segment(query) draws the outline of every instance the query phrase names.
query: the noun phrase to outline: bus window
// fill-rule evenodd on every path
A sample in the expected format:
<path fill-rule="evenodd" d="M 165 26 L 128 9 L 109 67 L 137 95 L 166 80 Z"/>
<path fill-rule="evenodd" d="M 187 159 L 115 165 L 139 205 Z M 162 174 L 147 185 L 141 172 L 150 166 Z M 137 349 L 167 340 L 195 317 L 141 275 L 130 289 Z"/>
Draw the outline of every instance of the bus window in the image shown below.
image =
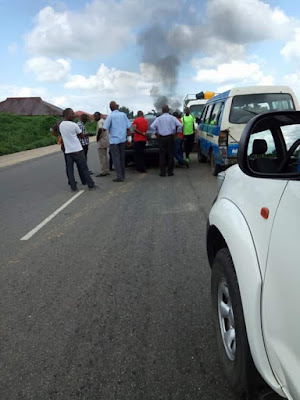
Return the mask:
<path fill-rule="evenodd" d="M 218 124 L 218 120 L 221 112 L 223 103 L 219 102 L 220 103 L 216 103 L 213 108 L 209 122 L 209 124 L 213 125 L 217 125 Z"/>
<path fill-rule="evenodd" d="M 215 104 L 210 104 L 207 109 L 207 111 L 204 118 L 204 123 L 207 124 L 209 123 L 211 112 L 214 105 Z"/>

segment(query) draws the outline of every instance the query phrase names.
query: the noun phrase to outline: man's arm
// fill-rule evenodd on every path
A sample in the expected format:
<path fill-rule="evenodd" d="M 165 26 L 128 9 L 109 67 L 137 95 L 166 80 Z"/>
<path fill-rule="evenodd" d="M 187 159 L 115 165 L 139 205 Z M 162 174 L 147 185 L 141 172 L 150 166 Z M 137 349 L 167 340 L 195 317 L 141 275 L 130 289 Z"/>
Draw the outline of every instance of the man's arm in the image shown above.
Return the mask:
<path fill-rule="evenodd" d="M 183 125 L 178 119 L 174 117 L 175 118 L 176 130 L 178 132 L 182 132 L 183 126 Z"/>
<path fill-rule="evenodd" d="M 154 130 L 155 131 L 157 131 L 158 126 L 157 125 L 157 121 L 156 120 L 151 124 L 150 128 Z"/>
<path fill-rule="evenodd" d="M 144 136 L 146 136 L 146 133 L 142 132 L 141 131 L 137 129 L 137 125 L 133 125 L 134 132 L 135 132 Z"/>
<path fill-rule="evenodd" d="M 57 123 L 53 125 L 50 129 L 51 134 L 55 137 L 58 138 L 60 136 L 59 129 L 59 123 Z"/>
<path fill-rule="evenodd" d="M 110 130 L 111 126 L 111 115 L 109 115 L 106 119 L 104 124 L 103 127 L 104 130 Z"/>
<path fill-rule="evenodd" d="M 103 123 L 100 123 L 100 121 L 98 121 L 97 124 L 96 130 L 97 128 L 96 137 L 96 141 L 98 142 L 100 140 L 101 134 L 103 131 Z"/>
<path fill-rule="evenodd" d="M 150 129 L 153 129 L 155 132 L 156 137 L 159 138 L 160 134 L 159 136 L 158 129 L 158 127 L 157 120 L 156 120 L 151 124 Z"/>
<path fill-rule="evenodd" d="M 75 131 L 77 135 L 77 137 L 83 139 L 84 137 L 83 133 L 80 127 L 75 123 Z"/>

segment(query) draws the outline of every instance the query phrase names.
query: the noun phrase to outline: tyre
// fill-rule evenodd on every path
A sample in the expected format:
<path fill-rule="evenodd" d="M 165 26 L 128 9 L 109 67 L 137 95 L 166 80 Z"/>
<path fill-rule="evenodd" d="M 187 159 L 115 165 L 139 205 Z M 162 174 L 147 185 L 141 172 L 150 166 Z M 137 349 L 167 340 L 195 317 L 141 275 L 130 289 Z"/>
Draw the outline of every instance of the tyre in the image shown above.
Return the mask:
<path fill-rule="evenodd" d="M 201 163 L 205 163 L 207 160 L 205 156 L 203 154 L 201 150 L 201 144 L 199 143 L 197 147 L 198 157 L 198 162 Z"/>
<path fill-rule="evenodd" d="M 223 171 L 222 170 L 222 167 L 216 163 L 216 162 L 213 151 L 212 152 L 211 150 L 210 155 L 211 171 L 214 176 L 217 176 L 219 172 Z"/>
<path fill-rule="evenodd" d="M 254 397 L 265 386 L 255 367 L 250 351 L 245 324 L 243 311 L 238 282 L 231 256 L 227 248 L 223 248 L 217 254 L 212 265 L 211 291 L 213 319 L 217 341 L 217 347 L 221 364 L 228 382 L 239 395 L 246 394 L 249 399 Z"/>

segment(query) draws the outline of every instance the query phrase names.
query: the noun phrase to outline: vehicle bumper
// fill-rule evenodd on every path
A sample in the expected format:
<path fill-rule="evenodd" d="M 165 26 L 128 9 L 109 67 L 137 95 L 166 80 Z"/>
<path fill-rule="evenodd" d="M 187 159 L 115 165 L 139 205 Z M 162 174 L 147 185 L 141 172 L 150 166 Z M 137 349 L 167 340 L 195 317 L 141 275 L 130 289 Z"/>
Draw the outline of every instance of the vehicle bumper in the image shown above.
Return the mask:
<path fill-rule="evenodd" d="M 157 148 L 145 147 L 145 155 L 150 154 L 159 154 L 159 148 Z M 125 155 L 127 156 L 136 154 L 135 153 L 135 149 L 133 148 L 129 148 L 127 149 L 126 147 L 125 151 Z"/>
<path fill-rule="evenodd" d="M 237 164 L 237 157 L 232 157 L 228 158 L 225 158 L 225 166 L 231 166 Z"/>

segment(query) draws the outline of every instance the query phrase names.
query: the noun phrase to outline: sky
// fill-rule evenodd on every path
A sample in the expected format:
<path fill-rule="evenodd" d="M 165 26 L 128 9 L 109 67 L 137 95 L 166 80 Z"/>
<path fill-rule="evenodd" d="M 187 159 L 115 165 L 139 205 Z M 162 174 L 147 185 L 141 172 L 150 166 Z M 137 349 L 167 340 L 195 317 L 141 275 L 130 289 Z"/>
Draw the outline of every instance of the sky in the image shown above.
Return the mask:
<path fill-rule="evenodd" d="M 300 100 L 300 8 L 297 0 L 92 0 L 61 1 L 49 0 L 0 0 L 1 24 L 0 52 L 1 56 L 0 101 L 10 97 L 40 96 L 44 100 L 63 108 L 70 107 L 90 113 L 97 111 L 108 113 L 111 99 L 135 111 L 149 112 L 167 100 L 170 106 L 181 108 L 184 96 L 206 90 L 220 93 L 233 87 L 255 85 L 289 85 Z"/>

